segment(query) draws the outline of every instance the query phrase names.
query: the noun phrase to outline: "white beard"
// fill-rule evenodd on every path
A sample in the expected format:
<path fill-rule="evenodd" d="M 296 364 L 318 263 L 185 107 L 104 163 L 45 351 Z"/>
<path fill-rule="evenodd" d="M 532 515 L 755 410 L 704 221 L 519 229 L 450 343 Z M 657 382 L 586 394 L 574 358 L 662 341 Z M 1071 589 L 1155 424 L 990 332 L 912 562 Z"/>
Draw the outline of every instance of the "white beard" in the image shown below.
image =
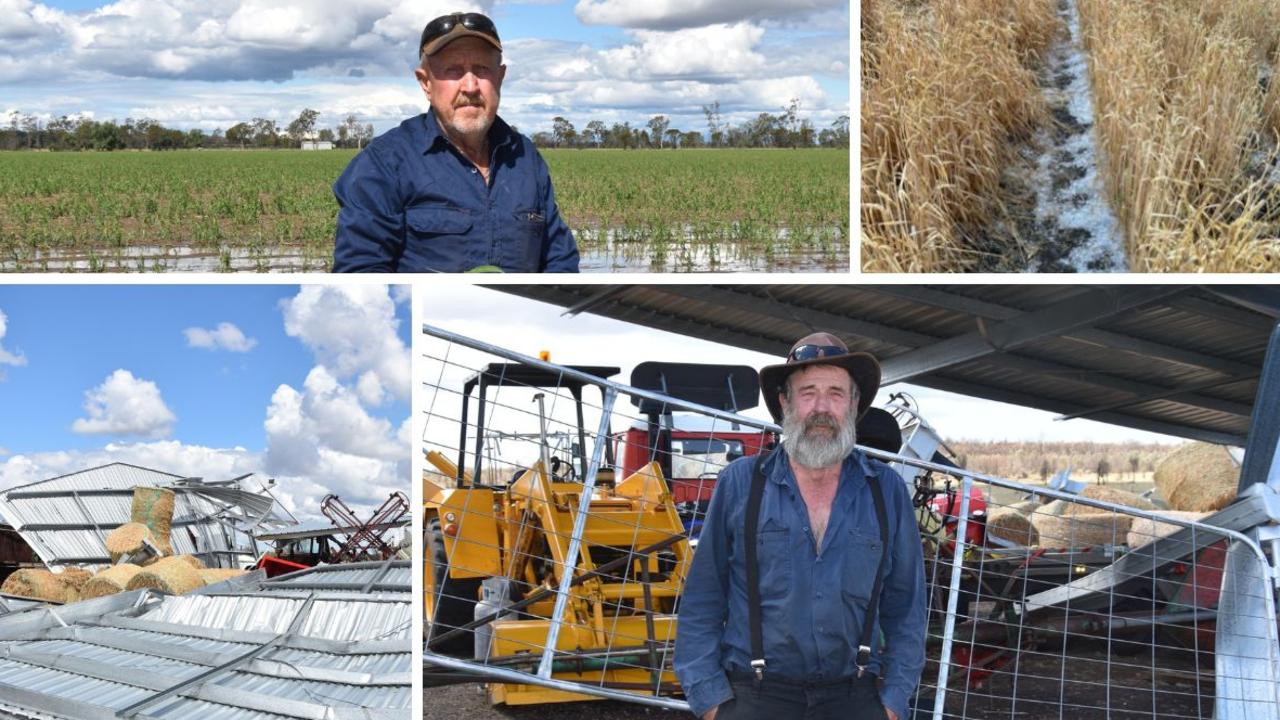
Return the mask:
<path fill-rule="evenodd" d="M 783 411 L 783 445 L 790 458 L 800 466 L 811 469 L 822 469 L 840 464 L 853 450 L 856 444 L 856 424 L 857 404 L 852 405 L 842 425 L 834 435 L 828 436 L 812 425 L 816 419 L 832 419 L 830 414 L 810 415 L 807 423 L 798 419 L 784 402 Z"/>

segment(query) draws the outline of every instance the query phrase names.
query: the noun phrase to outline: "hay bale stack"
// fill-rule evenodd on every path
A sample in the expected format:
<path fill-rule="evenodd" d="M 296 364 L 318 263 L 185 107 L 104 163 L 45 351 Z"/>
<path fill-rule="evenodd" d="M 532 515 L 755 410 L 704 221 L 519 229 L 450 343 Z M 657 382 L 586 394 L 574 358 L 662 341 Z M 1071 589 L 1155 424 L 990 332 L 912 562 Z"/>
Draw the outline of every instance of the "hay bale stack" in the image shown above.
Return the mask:
<path fill-rule="evenodd" d="M 1137 548 L 1153 542 L 1157 539 L 1167 537 L 1177 532 L 1182 526 L 1169 523 L 1165 523 L 1143 518 L 1135 518 L 1127 537 L 1127 541 L 1130 548 Z M 1177 519 L 1196 521 L 1201 520 L 1211 513 L 1196 512 L 1170 511 L 1160 513 L 1161 516 Z"/>
<path fill-rule="evenodd" d="M 1156 464 L 1154 482 L 1161 495 L 1173 510 L 1189 512 L 1210 512 L 1222 509 L 1231 503 L 1236 497 L 1240 469 L 1224 447 L 1205 443 L 1192 443 L 1181 447 Z"/>
<path fill-rule="evenodd" d="M 1022 546 L 1033 546 L 1038 544 L 1038 534 L 1028 515 L 1015 508 L 1011 507 L 997 509 L 988 516 L 986 523 L 986 532 L 988 536 L 994 536 Z"/>
<path fill-rule="evenodd" d="M 1061 502 L 1065 506 L 1057 513 L 1040 510 L 1031 515 L 1031 521 L 1039 536 L 1040 545 L 1051 548 L 1064 547 L 1080 547 L 1111 544 L 1120 544 L 1126 541 L 1133 517 L 1128 515 L 1093 511 L 1089 508 L 1056 500 L 1052 505 Z"/>
<path fill-rule="evenodd" d="M 112 566 L 94 575 L 84 586 L 81 592 L 83 600 L 111 595 L 124 591 L 134 576 L 143 569 L 136 565 L 125 563 Z"/>
<path fill-rule="evenodd" d="M 171 536 L 171 527 L 175 502 L 175 493 L 170 489 L 139 486 L 133 489 L 131 521 L 145 525 L 150 529 L 159 547 L 168 555 L 172 555 Z"/>
<path fill-rule="evenodd" d="M 79 593 L 69 586 L 58 576 L 46 569 L 28 569 L 17 570 L 8 577 L 0 588 L 0 593 L 40 600 L 61 603 L 76 602 L 79 598 Z"/>
<path fill-rule="evenodd" d="M 143 550 L 147 542 L 163 553 L 161 545 L 150 528 L 141 522 L 130 522 L 124 524 L 108 533 L 105 540 L 107 548 L 113 563 L 118 562 L 120 558 L 129 555 L 135 555 Z"/>
<path fill-rule="evenodd" d="M 1033 499 L 1022 501 L 1008 506 L 1009 508 L 1027 516 L 1039 509 L 1043 505 L 1039 499 Z"/>
<path fill-rule="evenodd" d="M 200 577 L 205 585 L 213 585 L 245 574 L 246 571 L 238 569 L 225 569 L 218 568 L 214 569 L 205 569 L 199 570 Z"/>
<path fill-rule="evenodd" d="M 129 582 L 126 589 L 130 591 L 145 588 L 153 589 L 176 595 L 182 595 L 205 586 L 198 571 L 186 562 L 177 558 L 164 558 L 142 569 Z"/>

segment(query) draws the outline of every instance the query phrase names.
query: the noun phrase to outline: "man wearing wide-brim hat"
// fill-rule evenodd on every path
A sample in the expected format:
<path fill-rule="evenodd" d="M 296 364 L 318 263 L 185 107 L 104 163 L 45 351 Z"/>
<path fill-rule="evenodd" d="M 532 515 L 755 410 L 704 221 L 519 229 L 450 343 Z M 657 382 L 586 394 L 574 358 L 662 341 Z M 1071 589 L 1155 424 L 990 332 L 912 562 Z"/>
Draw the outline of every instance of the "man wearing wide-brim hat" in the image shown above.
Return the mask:
<path fill-rule="evenodd" d="M 773 417 L 784 428 L 781 446 L 768 455 L 739 459 L 721 471 L 679 608 L 675 668 L 694 715 L 704 719 L 724 720 L 804 718 L 808 719 L 907 720 L 908 703 L 923 670 L 926 611 L 922 551 L 908 489 L 898 473 L 856 448 L 856 426 L 879 390 L 880 366 L 872 355 L 850 351 L 835 335 L 819 332 L 795 342 L 785 362 L 760 370 L 761 388 Z"/>

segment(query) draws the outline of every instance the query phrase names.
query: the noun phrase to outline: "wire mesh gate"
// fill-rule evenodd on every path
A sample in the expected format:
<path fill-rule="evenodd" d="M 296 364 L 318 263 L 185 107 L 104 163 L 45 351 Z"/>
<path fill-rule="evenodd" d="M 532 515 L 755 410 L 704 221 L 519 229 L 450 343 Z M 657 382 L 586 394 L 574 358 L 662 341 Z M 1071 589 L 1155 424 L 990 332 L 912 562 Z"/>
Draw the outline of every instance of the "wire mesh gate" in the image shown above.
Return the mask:
<path fill-rule="evenodd" d="M 685 710 L 671 666 L 680 593 L 717 472 L 736 457 L 756 454 L 776 437 L 777 426 L 735 413 L 755 405 L 759 390 L 732 368 L 693 369 L 664 366 L 633 374 L 631 386 L 612 379 L 618 368 L 558 366 L 426 325 L 425 524 L 426 684 L 487 681 L 492 703 L 529 704 L 601 697 Z M 1280 718 L 1275 566 L 1256 541 L 1209 518 L 1175 517 L 1110 487 L 1080 495 L 1009 481 L 918 459 L 932 456 L 929 427 L 910 413 L 897 413 L 908 438 L 900 453 L 866 450 L 896 467 L 914 487 L 929 590 L 928 662 L 912 705 L 916 717 L 1042 718 L 1131 717 Z"/>

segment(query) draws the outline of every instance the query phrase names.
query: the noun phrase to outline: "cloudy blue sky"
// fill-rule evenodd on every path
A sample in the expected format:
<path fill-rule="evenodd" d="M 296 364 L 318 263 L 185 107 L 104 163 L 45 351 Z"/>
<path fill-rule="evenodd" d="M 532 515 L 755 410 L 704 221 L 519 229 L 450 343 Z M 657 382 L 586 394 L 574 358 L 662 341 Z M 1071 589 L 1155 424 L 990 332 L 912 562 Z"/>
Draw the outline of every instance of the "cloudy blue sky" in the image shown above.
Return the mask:
<path fill-rule="evenodd" d="M 554 115 L 565 115 L 580 128 L 590 120 L 643 122 L 656 113 L 670 116 L 678 129 L 706 131 L 701 106 L 719 100 L 725 120 L 737 123 L 763 112 L 778 112 L 792 97 L 801 100 L 801 113 L 821 129 L 849 110 L 849 2 L 845 0 L 352 0 L 343 3 L 308 0 L 122 0 L 110 4 L 85 0 L 0 0 L 0 122 L 14 109 L 47 117 L 82 114 L 98 119 L 150 117 L 172 127 L 224 128 L 260 115 L 286 124 L 307 106 L 321 112 L 320 127 L 333 126 L 352 113 L 381 131 L 425 109 L 425 101 L 412 76 L 421 29 L 431 17 L 460 9 L 488 12 L 498 24 L 509 68 L 500 114 L 525 131 L 549 130 Z"/>
<path fill-rule="evenodd" d="M 245 473 L 278 480 L 277 496 L 297 515 L 316 515 L 322 495 L 334 491 L 354 506 L 377 506 L 395 489 L 409 491 L 409 307 L 407 289 L 375 285 L 319 286 L 0 286 L 0 403 L 6 418 L 0 425 L 0 490 L 119 460 L 188 476 L 223 480 Z"/>

